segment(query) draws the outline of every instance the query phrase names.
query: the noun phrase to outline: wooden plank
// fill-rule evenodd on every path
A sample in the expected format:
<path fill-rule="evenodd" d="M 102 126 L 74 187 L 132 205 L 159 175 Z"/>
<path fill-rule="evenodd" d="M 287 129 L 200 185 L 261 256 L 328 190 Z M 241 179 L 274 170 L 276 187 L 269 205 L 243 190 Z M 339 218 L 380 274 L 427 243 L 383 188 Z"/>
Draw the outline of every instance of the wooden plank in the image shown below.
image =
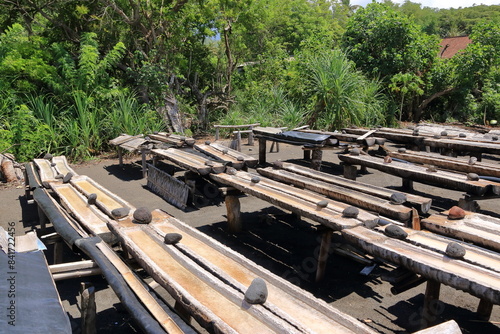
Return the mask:
<path fill-rule="evenodd" d="M 247 167 L 253 168 L 257 165 L 258 161 L 258 159 L 246 154 L 244 154 L 235 150 L 230 149 L 219 143 L 211 143 L 210 146 L 216 149 L 221 152 L 226 150 L 227 148 L 227 155 L 229 155 L 236 158 L 237 159 L 242 156 L 244 162 Z"/>
<path fill-rule="evenodd" d="M 194 144 L 195 149 L 207 155 L 220 161 L 225 161 L 229 163 L 229 165 L 237 169 L 240 169 L 244 167 L 245 163 L 244 159 L 242 154 L 237 154 L 241 152 L 228 148 L 224 148 L 220 149 L 212 145 L 214 144 L 205 145 L 207 144 Z"/>
<path fill-rule="evenodd" d="M 445 156 L 440 154 L 416 151 L 407 151 L 403 152 L 391 152 L 388 154 L 392 157 L 410 162 L 421 164 L 427 164 L 454 171 L 458 171 L 468 173 L 475 173 L 482 176 L 487 176 L 500 177 L 500 165 L 498 164 L 481 162 L 477 162 L 473 164 L 469 164 L 467 160 Z"/>
<path fill-rule="evenodd" d="M 401 133 L 395 132 L 390 132 L 379 129 L 377 132 L 377 137 L 384 138 L 391 141 L 395 143 L 401 143 L 417 145 L 417 146 L 422 145 L 425 137 L 421 135 L 415 136 L 410 132 Z M 364 135 L 369 131 L 368 129 L 352 128 L 344 128 L 343 130 L 347 133 L 359 135 Z"/>
<path fill-rule="evenodd" d="M 361 209 L 358 219 L 342 217 L 342 211 L 349 205 L 331 200 L 326 200 L 324 197 L 309 191 L 302 190 L 261 177 L 260 182 L 256 183 L 252 182 L 252 175 L 245 172 L 238 172 L 234 175 L 223 173 L 216 175 L 211 173 L 211 178 L 218 182 L 235 188 L 241 191 L 262 199 L 272 204 L 293 212 L 301 216 L 308 218 L 325 225 L 335 230 L 339 230 L 359 225 L 365 221 L 370 223 L 378 218 Z M 318 203 L 324 200 L 328 203 L 327 207 L 321 208 Z"/>
<path fill-rule="evenodd" d="M 133 140 L 133 139 L 142 138 L 143 136 L 142 134 L 133 136 L 131 135 L 125 134 L 123 134 L 109 141 L 110 146 L 111 145 L 118 146 L 126 142 Z"/>
<path fill-rule="evenodd" d="M 459 152 L 473 152 L 495 154 L 500 154 L 500 144 L 496 143 L 480 142 L 469 142 L 463 141 L 456 139 L 450 139 L 442 138 L 438 139 L 434 138 L 427 138 L 423 140 L 423 144 L 426 146 L 442 148 L 453 150 Z"/>
<path fill-rule="evenodd" d="M 57 181 L 56 176 L 58 174 L 56 170 L 51 166 L 51 162 L 49 160 L 43 159 L 33 159 L 33 163 L 34 163 L 37 169 L 39 177 L 41 182 L 53 182 Z"/>
<path fill-rule="evenodd" d="M 437 172 L 428 172 L 427 167 L 412 165 L 395 161 L 386 164 L 383 159 L 365 155 L 361 155 L 357 156 L 349 154 L 339 155 L 339 159 L 347 164 L 364 166 L 407 179 L 428 184 L 435 186 L 440 186 L 463 191 L 468 193 L 482 196 L 490 192 L 497 195 L 500 194 L 500 183 L 497 183 L 485 180 L 471 181 L 467 179 L 466 175 L 438 170 Z"/>
<path fill-rule="evenodd" d="M 448 219 L 448 210 L 439 214 L 432 215 L 422 220 L 421 223 L 422 227 L 429 230 L 443 235 L 470 242 L 480 246 L 485 247 L 500 252 L 500 236 L 498 232 L 500 229 L 500 219 L 477 213 L 469 212 L 466 211 L 466 215 L 463 219 L 455 220 Z"/>
<path fill-rule="evenodd" d="M 457 259 L 453 259 L 436 252 L 413 245 L 405 241 L 388 237 L 376 231 L 361 227 L 355 227 L 350 229 L 346 229 L 341 232 L 345 239 L 354 245 L 361 248 L 368 253 L 386 260 L 394 264 L 402 266 L 426 278 L 469 293 L 479 298 L 483 298 L 496 304 L 500 304 L 500 273 L 476 266 Z"/>
<path fill-rule="evenodd" d="M 265 176 L 288 184 L 292 184 L 297 187 L 304 188 L 329 197 L 330 198 L 350 204 L 367 210 L 376 212 L 388 217 L 404 221 L 408 221 L 411 217 L 411 209 L 402 205 L 391 204 L 387 199 L 383 199 L 357 191 L 310 178 L 283 170 L 279 170 L 269 167 L 256 169 L 258 173 Z"/>
<path fill-rule="evenodd" d="M 357 181 L 351 180 L 345 178 L 322 172 L 313 170 L 309 168 L 290 163 L 283 162 L 275 165 L 275 168 L 281 168 L 299 175 L 302 175 L 312 179 L 328 183 L 336 186 L 358 191 L 374 196 L 386 199 L 388 200 L 395 191 L 390 189 L 375 186 Z M 407 203 L 416 208 L 422 213 L 427 213 L 431 206 L 432 200 L 428 198 L 407 193 L 403 193 L 407 196 Z"/>
<path fill-rule="evenodd" d="M 169 160 L 182 167 L 186 169 L 194 172 L 201 175 L 207 175 L 212 172 L 216 173 L 220 173 L 225 169 L 224 165 L 218 162 L 202 157 L 198 155 L 181 150 L 172 148 L 168 149 L 155 149 L 151 150 L 152 153 Z"/>
<path fill-rule="evenodd" d="M 69 165 L 67 160 L 65 156 L 55 156 L 51 159 L 53 164 L 54 162 L 56 171 L 60 174 L 65 175 L 71 172 L 74 176 L 78 175 Z"/>
<path fill-rule="evenodd" d="M 229 249 L 213 239 L 180 221 L 159 210 L 153 212 L 154 219 L 150 226 L 162 237 L 168 233 L 179 233 L 184 237 L 176 246 L 198 262 L 211 270 L 217 276 L 243 292 L 255 278 L 259 277 L 265 280 L 269 292 L 266 304 L 268 308 L 279 314 L 304 332 L 325 333 L 369 333 L 373 331 L 355 319 L 345 314 L 310 294 L 252 262 L 242 255 Z"/>

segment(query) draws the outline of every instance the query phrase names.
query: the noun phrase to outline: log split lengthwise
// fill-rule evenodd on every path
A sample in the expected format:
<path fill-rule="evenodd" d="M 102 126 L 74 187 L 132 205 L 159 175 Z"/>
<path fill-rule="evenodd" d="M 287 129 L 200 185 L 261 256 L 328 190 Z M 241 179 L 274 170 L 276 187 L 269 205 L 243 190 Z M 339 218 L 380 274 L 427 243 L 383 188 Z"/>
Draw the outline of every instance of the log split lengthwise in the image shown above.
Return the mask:
<path fill-rule="evenodd" d="M 394 161 L 390 163 L 386 163 L 383 159 L 365 155 L 356 156 L 351 154 L 339 155 L 339 159 L 345 163 L 351 165 L 359 165 L 374 169 L 410 180 L 424 183 L 436 186 L 437 185 L 457 190 L 465 191 L 467 193 L 481 196 L 490 192 L 495 195 L 500 195 L 500 183 L 484 180 L 473 181 L 467 180 L 467 176 L 463 174 L 449 172 L 445 171 L 429 172 L 426 167 L 422 166 L 411 165 L 404 163 Z"/>
<path fill-rule="evenodd" d="M 237 169 L 240 169 L 246 166 L 252 168 L 256 166 L 258 162 L 256 158 L 229 148 L 217 143 L 211 143 L 209 144 L 195 144 L 194 148 L 199 151 L 220 161 L 226 161 L 230 162 L 231 166 Z"/>
<path fill-rule="evenodd" d="M 186 169 L 194 172 L 201 175 L 207 175 L 211 173 L 220 173 L 224 171 L 225 165 L 215 161 L 210 160 L 196 154 L 191 153 L 177 149 L 172 148 L 168 149 L 153 149 L 151 152 L 159 157 L 164 158 Z"/>

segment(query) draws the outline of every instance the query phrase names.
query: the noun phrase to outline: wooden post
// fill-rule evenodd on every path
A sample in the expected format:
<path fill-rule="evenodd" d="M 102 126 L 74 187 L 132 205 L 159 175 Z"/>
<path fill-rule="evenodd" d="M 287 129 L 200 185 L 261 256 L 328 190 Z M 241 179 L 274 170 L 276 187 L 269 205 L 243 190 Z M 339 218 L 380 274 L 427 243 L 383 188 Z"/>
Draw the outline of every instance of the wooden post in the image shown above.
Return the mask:
<path fill-rule="evenodd" d="M 248 145 L 250 146 L 254 146 L 254 138 L 253 129 L 253 125 L 250 125 L 249 128 L 251 130 L 248 135 Z"/>
<path fill-rule="evenodd" d="M 141 149 L 142 161 L 142 169 L 143 177 L 144 179 L 147 175 L 147 171 L 146 156 L 148 150 L 144 148 Z"/>
<path fill-rule="evenodd" d="M 236 233 L 241 232 L 242 228 L 240 206 L 240 202 L 238 197 L 233 195 L 227 195 L 225 198 L 225 202 L 227 211 L 228 229 L 231 233 Z"/>
<path fill-rule="evenodd" d="M 311 153 L 309 149 L 304 149 L 303 152 L 303 159 L 307 161 L 311 160 Z"/>
<path fill-rule="evenodd" d="M 332 231 L 331 229 L 327 229 L 327 230 L 323 232 L 322 237 L 319 254 L 316 275 L 316 283 L 320 282 L 324 277 L 326 269 L 326 265 L 327 263 L 332 236 Z"/>
<path fill-rule="evenodd" d="M 119 146 L 117 146 L 117 150 L 119 162 L 119 167 L 122 168 L 123 166 L 123 159 L 122 148 Z"/>
<path fill-rule="evenodd" d="M 54 251 L 53 262 L 54 264 L 58 264 L 63 262 L 63 251 L 64 245 L 63 241 L 58 241 L 54 243 Z"/>
<path fill-rule="evenodd" d="M 412 229 L 417 230 L 421 230 L 421 227 L 419 214 L 416 208 L 412 208 L 412 219 L 411 223 L 412 225 Z"/>
<path fill-rule="evenodd" d="M 493 307 L 493 303 L 484 299 L 481 299 L 479 305 L 478 304 L 477 314 L 480 320 L 487 321 L 490 319 Z"/>
<path fill-rule="evenodd" d="M 266 162 L 266 139 L 264 138 L 259 138 L 259 163 L 260 165 L 264 165 Z"/>
<path fill-rule="evenodd" d="M 413 180 L 408 179 L 406 178 L 402 178 L 402 185 L 403 189 L 411 191 L 414 190 L 413 185 Z"/>
<path fill-rule="evenodd" d="M 357 174 L 357 168 L 355 165 L 351 165 L 347 164 L 344 163 L 343 165 L 344 177 L 351 180 L 356 180 Z"/>
<path fill-rule="evenodd" d="M 316 170 L 320 171 L 321 167 L 322 158 L 323 152 L 321 149 L 314 149 L 312 152 L 311 168 L 314 170 Z"/>
<path fill-rule="evenodd" d="M 238 152 L 241 152 L 241 132 L 239 131 L 237 131 L 236 136 L 236 147 Z"/>
<path fill-rule="evenodd" d="M 215 141 L 219 140 L 219 127 L 216 127 L 215 140 Z"/>
<path fill-rule="evenodd" d="M 480 152 L 471 152 L 471 157 L 476 157 L 478 162 L 481 162 L 482 160 L 482 153 Z"/>
<path fill-rule="evenodd" d="M 174 309 L 177 314 L 188 324 L 190 324 L 191 320 L 191 316 L 189 310 L 182 304 L 178 301 L 176 301 L 174 305 Z"/>
<path fill-rule="evenodd" d="M 47 217 L 45 214 L 45 212 L 37 205 L 38 216 L 41 230 L 43 231 L 46 229 Z"/>
<path fill-rule="evenodd" d="M 421 328 L 426 328 L 432 325 L 436 320 L 439 313 L 439 307 L 438 307 L 441 283 L 433 280 L 428 280 L 427 282 L 422 313 L 421 324 Z"/>
<path fill-rule="evenodd" d="M 90 283 L 86 282 L 82 282 L 80 290 L 81 298 L 81 334 L 96 334 L 96 311 L 95 294 L 95 290 L 94 286 Z"/>

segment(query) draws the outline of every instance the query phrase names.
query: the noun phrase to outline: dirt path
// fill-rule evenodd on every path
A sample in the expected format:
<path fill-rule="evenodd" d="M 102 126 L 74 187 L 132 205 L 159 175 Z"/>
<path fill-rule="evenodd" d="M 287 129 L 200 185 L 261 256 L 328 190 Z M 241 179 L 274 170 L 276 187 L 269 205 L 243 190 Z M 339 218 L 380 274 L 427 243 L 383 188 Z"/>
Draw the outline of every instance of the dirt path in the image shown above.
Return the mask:
<path fill-rule="evenodd" d="M 419 314 L 426 285 L 421 285 L 398 295 L 393 295 L 390 291 L 391 285 L 381 280 L 380 276 L 389 270 L 389 266 L 379 266 L 368 276 L 359 275 L 364 265 L 334 255 L 329 258 L 325 282 L 314 284 L 314 276 L 319 236 L 314 224 L 305 220 L 297 220 L 289 214 L 253 197 L 241 197 L 241 208 L 243 215 L 244 231 L 236 236 L 225 232 L 226 210 L 224 203 L 217 203 L 198 210 L 190 209 L 184 212 L 172 206 L 158 196 L 148 190 L 139 167 L 131 163 L 139 159 L 135 157 L 119 168 L 117 159 L 102 160 L 73 167 L 77 173 L 88 176 L 137 207 L 159 208 L 206 233 L 273 272 L 300 286 L 345 312 L 365 322 L 380 333 L 396 333 L 413 332 L 419 328 Z M 454 318 L 466 333 L 489 333 L 500 332 L 500 307 L 495 304 L 490 323 L 477 322 L 474 313 L 479 302 L 477 298 L 442 285 L 440 302 L 436 304 L 439 315 L 437 323 Z M 97 286 L 98 333 L 135 333 L 137 329 L 113 292 L 101 277 L 84 278 Z M 37 211 L 35 205 L 27 203 L 23 188 L 10 187 L 0 190 L 0 210 L 2 214 L 1 227 L 10 222 L 16 222 L 16 233 L 21 234 L 37 226 Z M 416 193 L 433 198 L 433 211 L 440 211 L 454 206 L 462 193 L 415 183 Z M 56 282 L 65 308 L 72 318 L 74 327 L 78 329 L 80 316 L 76 298 L 80 280 L 74 280 Z M 364 182 L 382 186 L 398 188 L 402 185 L 399 178 L 373 171 L 358 178 Z M 289 160 L 301 162 L 302 150 L 298 147 L 280 144 L 280 153 L 268 153 L 268 161 Z M 323 170 L 336 174 L 342 173 L 336 151 L 325 151 Z M 484 212 L 500 217 L 499 200 L 487 200 L 479 202 Z M 258 158 L 258 146 L 251 147 L 244 145 L 241 150 Z M 68 252 L 66 260 L 79 259 Z M 51 262 L 51 248 L 46 255 Z"/>

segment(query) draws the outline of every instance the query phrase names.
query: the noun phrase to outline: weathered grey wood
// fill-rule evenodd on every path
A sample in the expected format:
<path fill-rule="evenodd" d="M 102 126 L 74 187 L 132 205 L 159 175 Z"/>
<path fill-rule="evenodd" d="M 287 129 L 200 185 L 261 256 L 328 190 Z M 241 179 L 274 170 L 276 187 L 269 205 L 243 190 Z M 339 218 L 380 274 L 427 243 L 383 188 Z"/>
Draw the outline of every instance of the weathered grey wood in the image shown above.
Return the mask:
<path fill-rule="evenodd" d="M 355 181 L 357 177 L 358 170 L 356 166 L 348 164 L 343 164 L 343 172 L 344 178 Z"/>
<path fill-rule="evenodd" d="M 220 144 L 216 143 L 212 143 L 208 145 L 206 144 L 198 144 L 194 145 L 195 149 L 203 153 L 220 161 L 225 161 L 229 162 L 231 166 L 237 169 L 242 169 L 245 165 L 251 168 L 257 166 L 258 160 L 253 157 L 224 146 Z"/>
<path fill-rule="evenodd" d="M 449 321 L 443 323 L 432 327 L 415 332 L 412 334 L 437 334 L 435 333 L 444 334 L 462 334 L 462 332 L 460 328 L 457 323 L 453 320 L 449 320 Z"/>
<path fill-rule="evenodd" d="M 443 148 L 448 149 L 459 152 L 474 152 L 478 154 L 484 153 L 495 154 L 500 154 L 500 144 L 496 143 L 478 142 L 471 142 L 463 141 L 456 139 L 450 139 L 442 138 L 438 139 L 434 138 L 427 138 L 423 140 L 423 144 L 427 146 L 438 148 Z M 480 161 L 480 154 L 477 159 Z"/>
<path fill-rule="evenodd" d="M 275 166 L 275 168 L 281 168 L 284 170 L 292 172 L 296 174 L 302 175 L 315 180 L 326 182 L 330 184 L 365 193 L 371 195 L 389 200 L 394 191 L 390 189 L 375 186 L 357 181 L 355 181 L 323 172 L 315 171 L 309 168 L 303 167 L 295 164 L 283 162 Z M 432 200 L 428 198 L 407 193 L 405 193 L 408 203 L 422 213 L 427 213 L 431 206 Z"/>
<path fill-rule="evenodd" d="M 327 261 L 328 259 L 329 251 L 331 244 L 332 234 L 332 230 L 328 229 L 323 232 L 321 242 L 319 255 L 317 268 L 316 275 L 316 282 L 322 281 L 325 275 Z"/>
<path fill-rule="evenodd" d="M 351 189 L 304 176 L 283 170 L 279 170 L 268 167 L 269 168 L 258 168 L 257 172 L 262 175 L 288 184 L 292 184 L 297 187 L 307 189 L 326 196 L 330 198 L 350 204 L 361 208 L 379 213 L 385 216 L 403 221 L 408 221 L 411 217 L 412 208 L 393 204 L 387 199 L 377 197 Z"/>
<path fill-rule="evenodd" d="M 435 324 L 438 316 L 439 309 L 437 306 L 439 302 L 440 289 L 441 283 L 433 280 L 428 280 L 427 282 L 424 299 L 423 307 L 422 311 L 421 328 L 426 328 Z"/>
<path fill-rule="evenodd" d="M 434 186 L 438 185 L 449 188 L 464 191 L 471 194 L 479 195 L 483 195 L 490 191 L 495 194 L 500 194 L 500 183 L 497 183 L 485 180 L 471 181 L 467 179 L 466 175 L 438 170 L 437 172 L 428 172 L 427 167 L 412 165 L 395 161 L 386 164 L 383 159 L 365 155 L 354 156 L 349 154 L 339 155 L 339 159 L 348 164 L 353 165 L 362 165 L 406 179 L 429 184 Z"/>
<path fill-rule="evenodd" d="M 493 305 L 494 304 L 489 301 L 481 299 L 478 306 L 477 313 L 478 317 L 482 320 L 487 322 L 490 318 L 492 313 Z"/>
<path fill-rule="evenodd" d="M 87 282 L 82 282 L 80 287 L 81 301 L 81 334 L 96 334 L 96 313 L 95 292 L 95 288 L 91 283 Z"/>
<path fill-rule="evenodd" d="M 396 265 L 402 266 L 430 280 L 445 284 L 457 289 L 467 292 L 479 298 L 483 298 L 496 304 L 500 303 L 500 273 L 462 261 L 443 256 L 443 254 L 421 247 L 417 246 L 405 241 L 388 237 L 376 231 L 361 227 L 354 227 L 354 228 L 342 230 L 342 234 L 347 241 L 361 248 L 368 253 L 386 260 Z"/>
<path fill-rule="evenodd" d="M 238 196 L 229 195 L 225 197 L 225 201 L 227 212 L 228 229 L 232 233 L 238 233 L 242 231 L 241 213 L 240 206 L 240 202 Z"/>
<path fill-rule="evenodd" d="M 482 176 L 489 176 L 500 177 L 500 165 L 491 163 L 477 162 L 473 165 L 469 164 L 467 160 L 445 156 L 435 153 L 428 153 L 416 151 L 407 151 L 403 153 L 397 152 L 389 152 L 390 156 L 396 158 L 415 163 L 433 165 L 440 168 L 468 173 L 475 173 Z"/>
<path fill-rule="evenodd" d="M 63 262 L 64 243 L 62 241 L 54 243 L 53 256 L 53 263 L 55 264 L 59 264 Z"/>
<path fill-rule="evenodd" d="M 321 168 L 322 158 L 323 153 L 321 149 L 314 149 L 312 152 L 311 168 L 314 170 L 318 170 L 318 172 Z"/>
<path fill-rule="evenodd" d="M 151 150 L 152 153 L 169 160 L 182 167 L 189 170 L 202 175 L 206 175 L 212 172 L 218 173 L 222 172 L 226 167 L 221 163 L 204 158 L 198 155 L 181 150 L 172 148 L 169 149 L 155 149 Z"/>
<path fill-rule="evenodd" d="M 260 137 L 258 138 L 259 146 L 259 163 L 260 165 L 264 165 L 266 162 L 266 144 L 267 140 L 264 138 Z"/>

